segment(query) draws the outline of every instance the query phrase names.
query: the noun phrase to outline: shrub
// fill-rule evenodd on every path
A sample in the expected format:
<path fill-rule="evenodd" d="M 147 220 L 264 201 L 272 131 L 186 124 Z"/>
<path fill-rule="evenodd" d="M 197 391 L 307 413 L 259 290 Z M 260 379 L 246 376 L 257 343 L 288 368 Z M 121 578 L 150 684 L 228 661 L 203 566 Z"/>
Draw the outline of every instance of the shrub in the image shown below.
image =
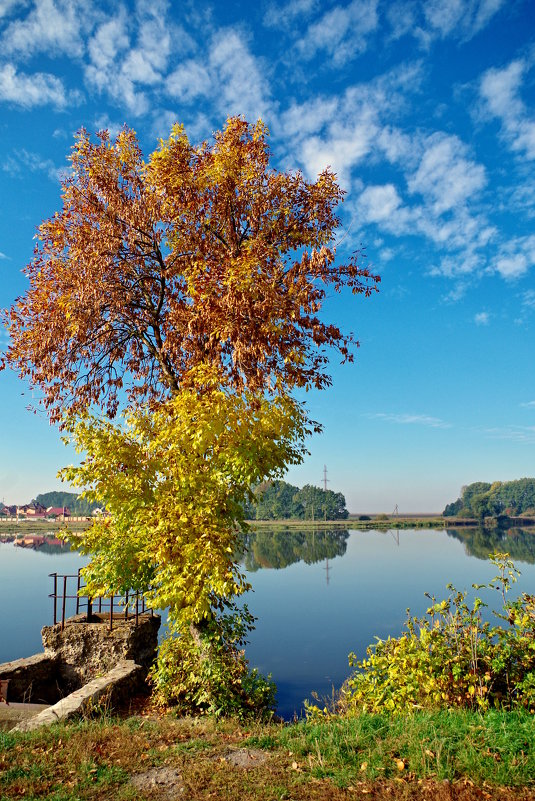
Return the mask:
<path fill-rule="evenodd" d="M 535 596 L 524 593 L 515 601 L 508 601 L 505 596 L 519 573 L 507 553 L 495 553 L 490 560 L 498 567 L 498 575 L 487 585 L 472 585 L 478 590 L 483 588 L 500 591 L 503 611 L 494 613 L 501 623 L 495 626 L 482 618 L 482 609 L 487 605 L 478 597 L 469 605 L 466 592 L 460 592 L 448 584 L 449 596 L 441 602 L 429 595 L 432 604 L 422 618 L 412 617 L 408 609 L 405 628 L 400 637 L 381 640 L 367 649 L 367 657 L 359 662 L 354 654 L 349 655 L 350 665 L 357 670 L 345 683 L 336 704 L 336 712 L 350 716 L 362 711 L 373 712 L 407 713 L 414 710 L 458 707 L 484 711 L 492 707 L 508 710 L 521 707 L 535 712 Z M 322 714 L 317 706 L 309 706 L 309 713 Z"/>
<path fill-rule="evenodd" d="M 150 674 L 154 687 L 154 698 L 161 706 L 174 706 L 180 714 L 210 714 L 216 716 L 231 715 L 241 719 L 266 716 L 272 712 L 275 706 L 276 687 L 270 676 L 264 677 L 255 670 L 250 670 L 242 648 L 246 634 L 253 627 L 253 619 L 246 607 L 240 611 L 233 609 L 231 613 L 215 616 L 202 627 L 192 627 L 176 636 L 169 636 L 160 646 L 157 661 Z"/>

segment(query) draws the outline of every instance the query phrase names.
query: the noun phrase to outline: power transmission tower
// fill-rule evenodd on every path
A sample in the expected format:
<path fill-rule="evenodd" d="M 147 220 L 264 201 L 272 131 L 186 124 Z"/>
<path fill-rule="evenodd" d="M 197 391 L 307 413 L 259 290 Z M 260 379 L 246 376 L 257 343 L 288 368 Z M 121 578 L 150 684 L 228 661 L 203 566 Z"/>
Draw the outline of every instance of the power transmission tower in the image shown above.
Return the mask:
<path fill-rule="evenodd" d="M 324 491 L 327 491 L 327 485 L 328 481 L 327 476 L 327 469 L 326 465 L 324 465 L 323 472 L 323 479 Z"/>

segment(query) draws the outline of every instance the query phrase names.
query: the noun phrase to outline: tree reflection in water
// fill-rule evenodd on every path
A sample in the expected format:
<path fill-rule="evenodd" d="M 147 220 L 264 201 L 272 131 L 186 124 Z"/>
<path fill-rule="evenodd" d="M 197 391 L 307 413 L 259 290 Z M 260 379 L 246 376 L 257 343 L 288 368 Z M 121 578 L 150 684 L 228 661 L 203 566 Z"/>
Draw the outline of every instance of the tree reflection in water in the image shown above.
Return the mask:
<path fill-rule="evenodd" d="M 326 529 L 306 530 L 278 529 L 280 530 L 262 530 L 249 532 L 244 536 L 243 563 L 248 572 L 254 572 L 260 569 L 281 569 L 300 561 L 310 564 L 343 555 L 346 550 L 349 533 L 348 529 L 340 529 L 330 530 Z"/>
<path fill-rule="evenodd" d="M 508 553 L 513 561 L 520 561 L 530 564 L 535 564 L 535 529 L 507 528 L 498 527 L 489 529 L 480 527 L 481 528 L 447 529 L 447 535 L 461 541 L 465 546 L 468 555 L 481 559 L 487 560 L 490 554 L 496 551 Z"/>

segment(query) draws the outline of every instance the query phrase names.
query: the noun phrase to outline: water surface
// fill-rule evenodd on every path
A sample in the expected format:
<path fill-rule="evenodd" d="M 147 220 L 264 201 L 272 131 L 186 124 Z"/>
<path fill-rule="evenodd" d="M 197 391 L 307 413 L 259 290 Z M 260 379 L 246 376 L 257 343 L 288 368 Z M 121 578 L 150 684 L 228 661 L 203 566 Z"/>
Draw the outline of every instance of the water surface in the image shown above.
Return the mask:
<path fill-rule="evenodd" d="M 361 658 L 374 638 L 399 634 L 409 606 L 414 614 L 423 614 L 429 604 L 425 591 L 444 598 L 446 584 L 451 581 L 460 589 L 470 590 L 472 583 L 485 583 L 495 575 L 495 568 L 484 558 L 493 549 L 509 550 L 523 573 L 514 591 L 535 592 L 535 533 L 514 531 L 510 533 L 436 530 L 299 532 L 293 531 L 273 533 L 263 531 L 249 536 L 243 566 L 254 589 L 247 597 L 248 606 L 258 620 L 247 650 L 249 661 L 265 673 L 271 673 L 278 686 L 278 712 L 288 718 L 301 711 L 303 701 L 315 691 L 324 697 L 340 686 L 348 674 L 347 654 L 352 650 Z M 9 543 L 0 545 L 0 663 L 41 651 L 40 627 L 52 624 L 53 606 L 48 596 L 53 590 L 49 572 L 74 573 L 86 561 L 78 553 L 65 550 L 52 553 L 18 548 Z"/>

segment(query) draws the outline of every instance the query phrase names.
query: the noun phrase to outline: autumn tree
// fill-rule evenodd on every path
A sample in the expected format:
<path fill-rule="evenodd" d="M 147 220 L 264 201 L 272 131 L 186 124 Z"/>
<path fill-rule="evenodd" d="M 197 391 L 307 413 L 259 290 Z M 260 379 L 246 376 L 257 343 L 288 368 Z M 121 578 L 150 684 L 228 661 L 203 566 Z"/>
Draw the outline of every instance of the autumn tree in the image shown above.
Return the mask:
<path fill-rule="evenodd" d="M 173 395 L 182 386 L 192 386 L 192 368 L 207 363 L 218 366 L 222 381 L 237 389 L 290 391 L 297 387 L 324 387 L 331 382 L 327 371 L 328 351 L 335 348 L 343 360 L 352 360 L 353 337 L 318 316 L 327 288 L 370 294 L 380 279 L 357 265 L 355 258 L 337 264 L 332 241 L 339 222 L 335 210 L 343 195 L 331 170 L 325 169 L 315 182 L 307 182 L 301 173 L 280 172 L 271 167 L 266 128 L 260 121 L 254 125 L 233 117 L 210 144 L 192 145 L 179 125 L 145 163 L 133 130 L 124 129 L 113 143 L 105 130 L 94 143 L 83 129 L 78 136 L 71 156 L 72 172 L 63 182 L 63 208 L 39 227 L 34 258 L 25 270 L 30 288 L 4 316 L 11 337 L 5 360 L 43 394 L 44 404 L 52 421 L 95 405 L 114 417 L 124 390 L 130 401 L 159 400 Z"/>
<path fill-rule="evenodd" d="M 192 145 L 179 125 L 145 162 L 133 131 L 124 129 L 114 141 L 103 131 L 95 142 L 82 129 L 71 152 L 72 173 L 63 181 L 63 208 L 39 227 L 34 258 L 26 269 L 30 288 L 3 316 L 11 337 L 4 361 L 40 391 L 50 420 L 60 423 L 86 458 L 80 466 L 66 469 L 64 476 L 111 512 L 111 518 L 97 521 L 78 544 L 93 557 L 86 574 L 91 592 L 110 592 L 131 587 L 141 589 L 154 604 L 167 606 L 178 637 L 163 648 L 158 675 L 164 697 L 213 710 L 230 709 L 213 685 L 230 687 L 239 704 L 246 681 L 260 704 L 270 693 L 253 683 L 237 650 L 250 621 L 233 607 L 233 598 L 246 588 L 235 562 L 239 531 L 252 484 L 282 476 L 286 465 L 301 461 L 309 425 L 304 407 L 291 398 L 295 388 L 327 387 L 329 350 L 335 349 L 343 361 L 352 361 L 354 338 L 319 316 L 328 288 L 370 295 L 379 280 L 353 258 L 338 264 L 333 243 L 342 192 L 329 168 L 310 183 L 299 173 L 280 172 L 271 167 L 266 126 L 232 117 L 211 143 Z"/>

